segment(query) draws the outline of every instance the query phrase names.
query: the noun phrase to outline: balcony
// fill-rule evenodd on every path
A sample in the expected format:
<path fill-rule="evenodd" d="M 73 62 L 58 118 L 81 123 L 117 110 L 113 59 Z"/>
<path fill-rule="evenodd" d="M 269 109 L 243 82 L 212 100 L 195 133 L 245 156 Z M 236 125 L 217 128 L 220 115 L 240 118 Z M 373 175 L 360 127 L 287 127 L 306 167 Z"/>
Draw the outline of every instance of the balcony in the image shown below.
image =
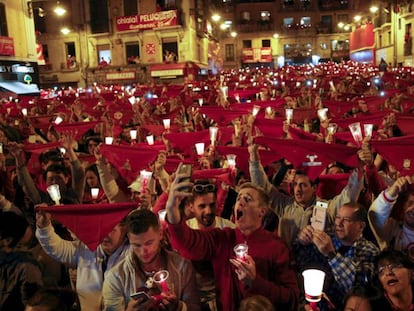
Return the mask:
<path fill-rule="evenodd" d="M 245 33 L 261 31 L 270 31 L 274 30 L 274 28 L 272 20 L 266 21 L 258 20 L 260 21 L 252 21 L 240 20 L 238 24 L 236 26 L 237 31 L 241 33 Z"/>
<path fill-rule="evenodd" d="M 312 1 L 308 0 L 295 1 L 291 1 L 285 0 L 287 1 L 281 1 L 280 8 L 280 12 L 291 12 L 306 11 L 310 11 L 314 10 L 313 6 L 312 5 Z"/>
<path fill-rule="evenodd" d="M 282 33 L 286 35 L 305 36 L 312 36 L 316 35 L 317 31 L 316 27 L 309 25 L 289 24 L 291 25 L 283 25 L 282 29 Z"/>

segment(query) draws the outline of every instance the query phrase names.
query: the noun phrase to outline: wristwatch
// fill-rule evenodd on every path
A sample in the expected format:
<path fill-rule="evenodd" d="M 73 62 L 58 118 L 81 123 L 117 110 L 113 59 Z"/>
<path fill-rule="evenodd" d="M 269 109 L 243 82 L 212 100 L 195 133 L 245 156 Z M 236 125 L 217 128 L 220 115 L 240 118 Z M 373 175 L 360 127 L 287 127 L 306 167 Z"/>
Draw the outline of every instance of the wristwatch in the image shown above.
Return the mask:
<path fill-rule="evenodd" d="M 331 251 L 331 253 L 330 251 L 326 257 L 329 259 L 327 260 L 331 260 L 336 256 L 336 252 L 335 251 Z"/>

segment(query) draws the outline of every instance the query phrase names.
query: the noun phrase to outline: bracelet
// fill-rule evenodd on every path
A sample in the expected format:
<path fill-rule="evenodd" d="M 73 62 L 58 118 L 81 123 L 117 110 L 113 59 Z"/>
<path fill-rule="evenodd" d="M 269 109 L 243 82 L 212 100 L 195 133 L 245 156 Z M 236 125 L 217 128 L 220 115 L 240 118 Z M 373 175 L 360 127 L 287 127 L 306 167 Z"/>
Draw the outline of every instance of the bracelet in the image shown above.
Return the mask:
<path fill-rule="evenodd" d="M 386 192 L 384 189 L 383 193 L 383 197 L 385 200 L 386 201 L 389 203 L 393 203 L 396 199 L 391 199 L 387 197 Z"/>

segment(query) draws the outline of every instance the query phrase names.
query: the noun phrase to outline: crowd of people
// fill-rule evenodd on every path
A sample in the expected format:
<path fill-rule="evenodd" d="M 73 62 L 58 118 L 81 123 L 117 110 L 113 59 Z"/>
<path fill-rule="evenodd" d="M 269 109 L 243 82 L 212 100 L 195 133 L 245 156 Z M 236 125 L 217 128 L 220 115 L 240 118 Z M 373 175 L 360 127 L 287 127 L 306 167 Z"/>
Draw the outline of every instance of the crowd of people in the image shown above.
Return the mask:
<path fill-rule="evenodd" d="M 342 63 L 229 70 L 199 81 L 186 81 L 182 84 L 152 83 L 145 85 L 119 86 L 93 85 L 85 89 L 44 89 L 39 97 L 3 98 L 0 107 L 0 270 L 0 310 L 192 310 L 360 310 L 413 310 L 414 234 L 414 168 L 411 164 L 414 145 L 414 71 L 407 67 L 380 69 L 376 66 L 348 61 Z M 309 269 L 324 271 L 324 289 L 316 297 L 305 290 L 303 272 Z"/>

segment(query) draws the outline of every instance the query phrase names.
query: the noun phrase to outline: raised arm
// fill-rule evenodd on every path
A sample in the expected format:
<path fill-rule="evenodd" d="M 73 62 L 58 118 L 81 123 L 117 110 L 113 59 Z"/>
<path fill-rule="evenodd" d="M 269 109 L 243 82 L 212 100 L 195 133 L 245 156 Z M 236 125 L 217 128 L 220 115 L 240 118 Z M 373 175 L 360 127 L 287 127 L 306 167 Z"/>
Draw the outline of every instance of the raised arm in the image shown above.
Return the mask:
<path fill-rule="evenodd" d="M 7 146 L 8 149 L 15 159 L 17 176 L 19 184 L 21 185 L 25 194 L 32 200 L 33 204 L 37 204 L 41 203 L 41 197 L 39 191 L 36 186 L 32 178 L 26 165 L 25 152 L 24 154 L 23 145 L 15 142 L 9 142 Z"/>

